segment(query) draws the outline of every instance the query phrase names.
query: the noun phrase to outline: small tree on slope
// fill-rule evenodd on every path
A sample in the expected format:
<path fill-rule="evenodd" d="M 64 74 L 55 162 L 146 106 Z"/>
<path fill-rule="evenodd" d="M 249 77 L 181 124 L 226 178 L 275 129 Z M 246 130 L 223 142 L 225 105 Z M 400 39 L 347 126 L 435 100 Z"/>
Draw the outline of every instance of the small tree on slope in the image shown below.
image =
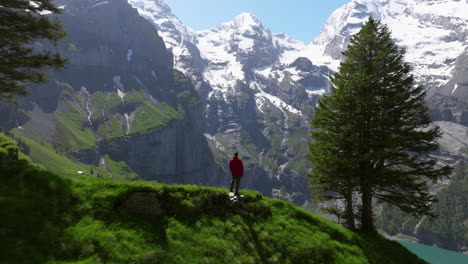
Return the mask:
<path fill-rule="evenodd" d="M 362 231 L 374 231 L 372 204 L 373 198 L 392 204 L 413 215 L 422 215 L 435 216 L 431 211 L 431 205 L 436 199 L 429 193 L 427 180 L 435 181 L 441 177 L 450 174 L 451 168 L 447 166 L 436 166 L 436 160 L 430 158 L 429 154 L 439 148 L 435 140 L 441 135 L 439 128 L 432 126 L 424 100 L 425 93 L 422 87 L 415 86 L 409 65 L 403 61 L 404 51 L 398 48 L 392 40 L 388 27 L 370 17 L 358 33 L 352 37 L 347 50 L 343 53 L 346 58 L 340 65 L 339 71 L 332 77 L 331 93 L 320 100 L 311 124 L 313 129 L 311 135 L 314 141 L 310 145 L 310 159 L 314 167 L 309 177 L 317 189 L 331 197 L 345 199 L 345 216 L 349 227 L 354 228 L 354 218 L 359 218 Z M 353 210 L 353 193 L 360 195 L 360 216 L 355 216 Z"/>
<path fill-rule="evenodd" d="M 52 20 L 41 14 L 50 13 L 58 13 L 61 11 L 53 5 L 50 0 L 2 0 L 0 4 L 0 100 L 6 100 L 10 101 L 14 100 L 17 95 L 26 95 L 25 87 L 28 82 L 37 83 L 43 83 L 47 81 L 47 76 L 45 72 L 46 67 L 61 68 L 65 62 L 58 54 L 54 54 L 46 50 L 39 50 L 37 46 L 33 42 L 37 40 L 46 39 L 54 43 L 64 38 L 65 34 L 58 20 Z"/>

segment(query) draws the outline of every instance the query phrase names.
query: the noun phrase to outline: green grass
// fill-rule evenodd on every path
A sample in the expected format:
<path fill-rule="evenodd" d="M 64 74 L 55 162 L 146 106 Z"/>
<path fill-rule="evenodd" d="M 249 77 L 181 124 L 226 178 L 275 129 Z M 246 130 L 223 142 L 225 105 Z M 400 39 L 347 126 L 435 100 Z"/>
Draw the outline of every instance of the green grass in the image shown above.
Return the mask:
<path fill-rule="evenodd" d="M 120 107 L 122 104 L 122 102 L 119 96 L 115 93 L 109 93 L 107 98 L 106 111 L 111 111 L 115 109 L 116 108 Z"/>
<path fill-rule="evenodd" d="M 29 251 L 38 259 L 55 263 L 93 262 L 98 263 L 188 263 L 424 263 L 397 244 L 375 235 L 363 235 L 354 233 L 342 227 L 308 213 L 288 203 L 265 198 L 256 192 L 244 191 L 244 207 L 231 205 L 227 197 L 227 190 L 194 186 L 169 186 L 142 182 L 126 183 L 84 178 L 69 180 L 69 187 L 61 187 L 61 195 L 56 195 L 63 201 L 60 206 L 66 206 L 67 210 L 45 215 L 45 223 L 64 218 L 64 223 L 53 228 L 55 241 L 46 241 L 40 245 L 29 243 Z M 160 202 L 161 215 L 155 216 L 133 213 L 125 213 L 120 209 L 121 204 L 133 193 L 153 193 Z M 14 252 L 6 259 L 18 263 L 31 258 L 20 254 L 13 246 L 5 245 L 8 252 Z M 31 235 L 23 234 L 27 240 L 22 242 L 36 241 L 41 235 L 30 229 Z M 39 207 L 35 209 L 32 205 L 28 210 L 44 210 Z M 68 197 L 62 197 L 64 191 Z"/>
<path fill-rule="evenodd" d="M 226 189 L 195 186 L 172 186 L 148 182 L 123 182 L 85 177 L 67 178 L 56 175 L 21 160 L 11 160 L 0 151 L 0 216 L 2 220 L 0 227 L 2 253 L 0 257 L 0 263 L 230 263 L 425 263 L 397 243 L 387 240 L 376 234 L 363 234 L 355 233 L 286 202 L 266 198 L 255 191 L 241 191 L 245 196 L 240 203 L 232 203 L 228 198 Z"/>
<path fill-rule="evenodd" d="M 38 163 L 55 173 L 61 174 L 65 176 L 72 176 L 77 175 L 76 172 L 85 170 L 85 168 L 79 164 L 72 161 L 66 157 L 58 154 L 52 149 L 42 145 L 33 140 L 26 137 L 20 137 L 30 148 L 30 152 L 29 156 L 33 162 Z"/>
<path fill-rule="evenodd" d="M 106 94 L 100 91 L 93 93 L 90 99 L 91 103 L 95 108 L 92 114 L 91 118 L 94 124 L 98 124 L 97 133 L 102 140 L 110 139 L 111 138 L 120 137 L 125 135 L 124 129 L 118 120 L 113 116 L 113 110 L 121 105 L 121 102 L 119 97 L 113 93 Z"/>
<path fill-rule="evenodd" d="M 143 104 L 146 100 L 142 94 L 137 90 L 132 90 L 131 92 L 127 94 L 125 98 L 125 102 L 129 104 Z"/>
<path fill-rule="evenodd" d="M 52 172 L 65 176 L 77 176 L 77 171 L 82 171 L 89 174 L 92 168 L 95 176 L 98 172 L 105 177 L 110 177 L 109 173 L 103 169 L 96 166 L 81 163 L 73 161 L 67 157 L 63 155 L 59 154 L 50 146 L 46 143 L 41 145 L 41 144 L 27 137 L 23 136 L 18 133 L 15 133 L 17 137 L 21 138 L 30 148 L 29 158 L 34 162 L 40 164 Z"/>
<path fill-rule="evenodd" d="M 109 122 L 110 120 L 111 124 L 108 131 L 109 133 L 109 137 L 112 138 L 120 137 L 125 135 L 124 128 L 118 119 L 116 118 L 112 115 L 109 116 Z"/>
<path fill-rule="evenodd" d="M 90 101 L 93 106 L 94 104 L 95 109 L 92 114 L 91 117 L 92 121 L 94 122 L 102 118 L 102 114 L 106 104 L 106 96 L 103 92 L 99 91 L 94 93 L 93 93 L 90 98 Z"/>
<path fill-rule="evenodd" d="M 15 155 L 13 154 L 17 151 L 17 147 L 14 141 L 8 137 L 1 133 L 0 134 L 0 155 L 7 156 Z"/>
<path fill-rule="evenodd" d="M 172 118 L 179 119 L 183 119 L 185 115 L 183 108 L 179 105 L 179 107 L 178 111 L 177 111 L 168 104 L 166 102 L 162 102 L 161 105 L 162 105 L 162 109 L 164 112 L 165 113 Z"/>
<path fill-rule="evenodd" d="M 133 109 L 137 109 L 134 120 L 130 125 L 130 134 L 146 133 L 150 132 L 157 131 L 166 126 L 169 121 L 175 119 L 182 119 L 184 116 L 183 110 L 176 111 L 165 102 L 161 103 L 161 109 L 146 101 L 140 91 L 134 89 L 126 94 L 125 101 L 126 105 Z M 91 97 L 91 101 L 95 108 L 92 115 L 92 119 L 94 123 L 98 124 L 97 132 L 101 139 L 105 140 L 125 136 L 126 132 L 123 126 L 114 116 L 116 108 L 121 107 L 122 103 L 119 97 L 114 93 L 105 94 L 101 92 L 96 92 Z"/>
<path fill-rule="evenodd" d="M 111 160 L 107 154 L 105 157 L 106 164 L 109 170 L 116 179 L 121 180 L 131 180 L 137 178 L 139 175 L 134 172 L 128 167 L 126 163 L 122 161 L 119 162 Z"/>
<path fill-rule="evenodd" d="M 57 138 L 59 138 L 60 143 L 70 151 L 74 152 L 82 149 L 86 149 L 95 145 L 96 139 L 94 135 L 90 129 L 83 126 L 83 122 L 87 122 L 83 113 L 75 106 L 71 102 L 65 101 L 64 104 L 64 109 L 55 112 L 54 115 L 55 119 L 57 122 Z"/>
<path fill-rule="evenodd" d="M 130 133 L 145 133 L 153 131 L 157 131 L 164 127 L 171 120 L 178 118 L 178 113 L 172 108 L 166 104 L 163 104 L 163 111 L 160 109 L 149 103 L 145 102 L 143 106 L 139 109 L 135 116 L 134 121 L 131 125 L 131 129 Z"/>

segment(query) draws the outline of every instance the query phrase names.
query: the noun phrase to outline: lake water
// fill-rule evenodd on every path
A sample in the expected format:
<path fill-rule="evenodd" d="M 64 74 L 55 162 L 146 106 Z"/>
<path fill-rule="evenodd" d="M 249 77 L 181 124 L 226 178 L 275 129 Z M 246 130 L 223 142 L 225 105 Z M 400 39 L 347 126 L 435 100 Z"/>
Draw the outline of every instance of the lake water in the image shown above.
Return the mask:
<path fill-rule="evenodd" d="M 418 244 L 415 243 L 402 241 L 400 243 L 412 252 L 422 259 L 426 261 L 431 264 L 468 264 L 468 255 L 466 255 L 452 251 L 442 249 L 435 247 Z"/>

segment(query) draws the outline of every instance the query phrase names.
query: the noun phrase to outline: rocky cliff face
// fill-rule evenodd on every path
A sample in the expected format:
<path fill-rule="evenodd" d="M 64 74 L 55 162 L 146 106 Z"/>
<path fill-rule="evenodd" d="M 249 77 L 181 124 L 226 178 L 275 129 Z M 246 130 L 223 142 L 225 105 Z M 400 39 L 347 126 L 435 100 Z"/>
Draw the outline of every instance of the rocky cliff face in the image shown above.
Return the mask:
<path fill-rule="evenodd" d="M 80 1 L 62 0 L 57 3 L 64 6 L 63 14 L 59 16 L 69 34 L 66 43 L 58 48 L 63 56 L 69 58 L 70 62 L 64 71 L 54 73 L 50 84 L 33 88 L 29 97 L 14 111 L 10 111 L 10 124 L 20 134 L 54 148 L 70 158 L 75 158 L 83 162 L 107 168 L 107 161 L 123 162 L 128 169 L 139 174 L 141 179 L 173 183 L 189 183 L 218 185 L 227 182 L 226 173 L 216 165 L 205 137 L 206 130 L 201 99 L 189 80 L 181 73 L 174 70 L 173 57 L 155 28 L 124 0 L 109 1 Z"/>
<path fill-rule="evenodd" d="M 453 72 L 453 76 L 449 82 L 438 89 L 430 90 L 428 103 L 429 102 L 431 117 L 436 121 L 448 121 L 457 123 L 468 127 L 468 53 L 465 49 L 465 52 L 459 56 L 455 62 Z"/>

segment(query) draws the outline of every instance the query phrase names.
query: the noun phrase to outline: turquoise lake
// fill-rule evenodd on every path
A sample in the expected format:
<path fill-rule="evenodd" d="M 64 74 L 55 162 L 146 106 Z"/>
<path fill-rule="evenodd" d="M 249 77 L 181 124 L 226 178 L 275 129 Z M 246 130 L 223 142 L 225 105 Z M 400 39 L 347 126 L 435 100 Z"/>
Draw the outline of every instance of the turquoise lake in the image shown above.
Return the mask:
<path fill-rule="evenodd" d="M 468 264 L 468 255 L 466 255 L 452 251 L 442 249 L 435 247 L 418 244 L 410 242 L 399 242 L 404 246 L 419 257 L 424 260 L 431 264 Z"/>

